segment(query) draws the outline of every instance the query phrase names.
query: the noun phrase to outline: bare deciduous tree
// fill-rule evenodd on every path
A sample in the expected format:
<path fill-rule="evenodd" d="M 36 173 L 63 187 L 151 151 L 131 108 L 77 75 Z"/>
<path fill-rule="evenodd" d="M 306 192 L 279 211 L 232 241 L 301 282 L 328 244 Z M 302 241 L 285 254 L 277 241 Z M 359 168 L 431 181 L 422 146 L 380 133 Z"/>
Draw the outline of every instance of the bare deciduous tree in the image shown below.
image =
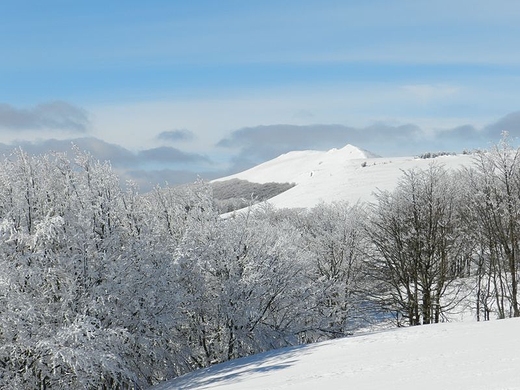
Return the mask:
<path fill-rule="evenodd" d="M 410 325 L 427 324 L 439 321 L 443 312 L 453 304 L 456 298 L 446 301 L 442 301 L 456 277 L 461 274 L 460 264 L 465 255 L 457 212 L 457 190 L 448 172 L 439 165 L 432 164 L 427 170 L 412 170 L 405 172 L 395 191 L 391 192 L 386 191 L 377 193 L 377 203 L 373 206 L 368 231 L 376 252 L 371 262 L 375 276 L 386 287 L 381 298 L 384 297 L 389 308 L 405 317 Z"/>

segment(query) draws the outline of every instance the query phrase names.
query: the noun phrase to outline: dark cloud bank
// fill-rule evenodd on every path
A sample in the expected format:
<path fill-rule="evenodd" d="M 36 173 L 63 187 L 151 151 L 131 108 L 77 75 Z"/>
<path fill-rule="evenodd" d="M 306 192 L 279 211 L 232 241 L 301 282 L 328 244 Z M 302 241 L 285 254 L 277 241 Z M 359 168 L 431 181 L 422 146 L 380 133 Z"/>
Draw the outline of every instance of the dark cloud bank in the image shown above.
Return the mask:
<path fill-rule="evenodd" d="M 72 148 L 74 144 L 81 149 L 89 152 L 94 158 L 104 161 L 109 161 L 116 172 L 121 176 L 122 180 L 134 180 L 143 191 L 148 191 L 156 185 L 175 184 L 194 182 L 199 177 L 215 178 L 219 175 L 209 172 L 212 162 L 208 157 L 198 154 L 185 152 L 175 148 L 166 146 L 143 150 L 135 153 L 118 145 L 109 143 L 93 137 L 83 137 L 67 140 L 60 140 L 52 139 L 35 142 L 22 141 L 15 144 L 6 144 L 0 143 L 0 155 L 9 156 L 15 148 L 19 148 L 32 155 L 38 155 L 50 152 L 60 152 L 72 155 Z"/>
<path fill-rule="evenodd" d="M 499 141 L 503 132 L 507 131 L 513 139 L 520 136 L 520 112 L 514 112 L 481 129 L 469 125 L 438 131 L 432 136 L 428 136 L 423 129 L 414 124 L 409 124 L 394 126 L 383 123 L 378 123 L 365 127 L 352 127 L 341 125 L 310 125 L 306 126 L 288 125 L 277 125 L 250 127 L 243 128 L 232 132 L 230 136 L 220 141 L 217 146 L 235 151 L 232 171 L 240 171 L 293 150 L 304 150 L 308 149 L 327 150 L 335 147 L 339 148 L 349 143 L 383 156 L 396 156 L 417 155 L 426 152 L 448 151 L 453 152 L 460 152 L 477 148 L 487 148 L 491 144 Z"/>
<path fill-rule="evenodd" d="M 63 101 L 55 101 L 37 105 L 37 106 L 29 108 L 17 108 L 5 103 L 0 103 L 0 129 L 20 131 L 29 130 L 54 129 L 85 133 L 90 125 L 89 115 L 85 110 Z"/>
<path fill-rule="evenodd" d="M 195 140 L 195 134 L 188 130 L 183 129 L 179 130 L 174 130 L 161 132 L 157 137 L 158 141 L 175 142 L 182 142 Z"/>
<path fill-rule="evenodd" d="M 335 147 L 339 148 L 347 144 L 351 144 L 368 149 L 372 148 L 376 154 L 382 154 L 376 147 L 379 143 L 383 144 L 394 143 L 402 150 L 403 142 L 413 149 L 420 140 L 421 129 L 414 125 L 406 125 L 394 127 L 383 124 L 377 124 L 364 128 L 357 128 L 340 125 L 310 125 L 306 126 L 288 125 L 274 125 L 243 128 L 234 132 L 227 138 L 220 141 L 217 145 L 219 147 L 239 150 L 234 159 L 235 170 L 244 169 L 261 161 L 269 160 L 289 151 L 313 149 L 318 150 L 327 150 Z"/>

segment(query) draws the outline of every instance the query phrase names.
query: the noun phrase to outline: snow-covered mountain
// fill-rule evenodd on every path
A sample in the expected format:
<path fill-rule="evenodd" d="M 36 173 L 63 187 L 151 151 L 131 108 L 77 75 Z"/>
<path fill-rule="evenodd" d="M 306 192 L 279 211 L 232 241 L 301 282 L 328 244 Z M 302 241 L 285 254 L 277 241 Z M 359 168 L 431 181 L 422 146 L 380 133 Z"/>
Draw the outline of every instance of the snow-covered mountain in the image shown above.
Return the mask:
<path fill-rule="evenodd" d="M 434 159 L 426 159 L 410 157 L 384 158 L 379 157 L 374 154 L 351 145 L 347 145 L 340 149 L 332 149 L 328 151 L 295 151 L 284 154 L 274 159 L 237 174 L 215 180 L 222 181 L 235 178 L 257 183 L 277 182 L 282 183 L 296 183 L 295 187 L 273 198 L 269 202 L 277 207 L 286 208 L 311 207 L 321 202 L 348 201 L 352 203 L 373 200 L 373 194 L 377 189 L 390 190 L 394 188 L 403 171 L 413 168 L 426 168 L 434 161 L 449 168 L 459 168 L 464 165 L 470 165 L 473 158 L 469 155 L 459 155 L 441 156 Z"/>
<path fill-rule="evenodd" d="M 520 389 L 520 338 L 518 334 L 520 319 L 474 323 L 448 323 L 399 329 L 290 348 L 286 348 L 228 362 L 205 369 L 196 371 L 159 386 L 155 390 L 192 389 L 280 389 L 308 390 L 323 389 L 383 389 L 387 390 L 412 388 L 429 389 L 486 389 Z"/>

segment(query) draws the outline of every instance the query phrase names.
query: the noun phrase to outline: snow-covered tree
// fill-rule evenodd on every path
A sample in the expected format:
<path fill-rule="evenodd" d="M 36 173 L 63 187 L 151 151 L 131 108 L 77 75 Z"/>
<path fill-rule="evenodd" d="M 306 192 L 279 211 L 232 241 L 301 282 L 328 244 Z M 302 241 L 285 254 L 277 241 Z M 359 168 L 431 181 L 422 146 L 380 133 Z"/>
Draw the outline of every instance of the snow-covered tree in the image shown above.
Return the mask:
<path fill-rule="evenodd" d="M 166 237 L 155 230 L 155 222 L 148 203 L 137 196 L 135 190 L 124 191 L 109 165 L 92 159 L 89 155 L 78 151 L 74 162 L 69 161 L 65 155 L 55 154 L 33 157 L 19 151 L 0 163 L 0 270 L 0 298 L 2 305 L 0 312 L 0 382 L 14 388 L 140 388 L 161 380 L 174 371 L 177 343 L 172 342 L 169 328 L 173 326 L 175 305 L 175 286 L 171 284 L 172 254 L 162 249 L 168 247 Z"/>
<path fill-rule="evenodd" d="M 368 316 L 366 290 L 366 281 L 364 277 L 363 264 L 364 248 L 366 241 L 363 226 L 364 212 L 360 206 L 351 206 L 345 203 L 335 203 L 330 205 L 320 204 L 304 214 L 304 222 L 300 224 L 306 248 L 310 252 L 312 260 L 312 273 L 310 277 L 313 282 L 312 287 L 315 300 L 314 306 L 316 312 L 314 316 L 317 323 L 316 327 L 329 337 L 341 337 L 356 329 L 361 323 L 365 324 Z"/>
<path fill-rule="evenodd" d="M 177 282 L 183 297 L 180 307 L 183 314 L 184 325 L 177 330 L 183 339 L 189 344 L 188 359 L 195 368 L 287 345 L 296 344 L 304 318 L 300 316 L 305 299 L 305 259 L 298 247 L 299 237 L 295 229 L 288 225 L 274 227 L 264 219 L 252 214 L 241 214 L 232 219 L 207 221 L 203 223 L 194 223 L 178 250 L 177 256 L 178 268 Z"/>
<path fill-rule="evenodd" d="M 467 255 L 457 212 L 459 192 L 449 173 L 439 165 L 431 164 L 428 170 L 412 170 L 405 172 L 394 192 L 382 191 L 377 194 L 377 203 L 373 205 L 373 210 L 368 231 L 375 249 L 375 254 L 371 264 L 374 275 L 385 287 L 382 294 L 389 309 L 405 317 L 410 325 L 427 324 L 440 321 L 442 313 L 449 309 L 452 304 L 456 302 L 456 295 L 450 290 L 456 277 L 462 272 L 460 264 L 464 264 Z M 443 300 L 450 292 L 451 300 Z"/>
<path fill-rule="evenodd" d="M 520 316 L 520 308 L 518 298 L 518 287 L 520 260 L 520 149 L 513 149 L 506 137 L 488 152 L 479 152 L 475 154 L 475 163 L 473 168 L 466 171 L 465 177 L 467 182 L 468 190 L 465 203 L 466 207 L 467 220 L 473 227 L 470 237 L 475 241 L 477 269 L 477 312 L 484 314 L 484 319 L 489 319 L 490 310 L 496 310 L 499 318 Z"/>

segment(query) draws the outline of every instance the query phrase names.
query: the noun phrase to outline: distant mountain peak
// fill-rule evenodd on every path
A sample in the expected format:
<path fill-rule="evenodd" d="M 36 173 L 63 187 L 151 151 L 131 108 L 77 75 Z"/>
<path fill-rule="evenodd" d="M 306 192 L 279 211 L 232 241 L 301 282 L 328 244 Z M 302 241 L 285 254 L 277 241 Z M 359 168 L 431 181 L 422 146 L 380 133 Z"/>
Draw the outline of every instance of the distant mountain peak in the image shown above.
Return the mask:
<path fill-rule="evenodd" d="M 294 160 L 310 161 L 316 158 L 323 160 L 324 159 L 330 159 L 332 155 L 342 160 L 368 159 L 371 158 L 378 158 L 381 156 L 350 144 L 348 144 L 339 149 L 337 148 L 333 148 L 326 151 L 312 150 L 299 150 L 286 152 L 273 159 L 260 164 L 257 166 L 250 169 L 255 170 L 259 167 L 271 166 L 271 165 L 287 161 L 296 161 Z M 250 170 L 244 171 L 249 172 Z"/>
<path fill-rule="evenodd" d="M 270 182 L 285 183 L 293 183 L 300 184 L 316 174 L 319 175 L 336 172 L 343 169 L 347 166 L 361 166 L 357 160 L 365 160 L 380 157 L 373 153 L 349 144 L 339 149 L 334 148 L 327 151 L 308 150 L 294 151 L 288 152 L 247 170 L 215 181 L 221 181 L 233 179 L 240 179 L 258 183 L 266 183 Z"/>
<path fill-rule="evenodd" d="M 330 153 L 339 152 L 345 155 L 350 157 L 352 159 L 362 159 L 375 158 L 379 158 L 380 156 L 376 154 L 361 148 L 355 146 L 350 144 L 346 144 L 343 148 L 339 149 L 334 148 L 328 151 Z"/>
<path fill-rule="evenodd" d="M 373 153 L 347 143 L 343 148 L 324 151 L 308 150 L 288 152 L 247 170 L 234 175 L 215 180 L 220 181 L 235 179 L 240 179 L 255 183 L 292 183 L 296 185 L 288 190 L 270 199 L 269 202 L 277 207 L 299 208 L 304 207 L 312 207 L 321 202 L 347 201 L 353 203 L 360 201 L 373 201 L 376 190 L 389 190 L 393 189 L 404 171 L 414 168 L 427 168 L 432 161 L 427 159 L 416 159 L 412 157 L 402 157 L 382 158 Z M 441 163 L 448 168 L 457 168 L 470 165 L 472 161 L 471 156 L 459 155 L 438 157 Z"/>

